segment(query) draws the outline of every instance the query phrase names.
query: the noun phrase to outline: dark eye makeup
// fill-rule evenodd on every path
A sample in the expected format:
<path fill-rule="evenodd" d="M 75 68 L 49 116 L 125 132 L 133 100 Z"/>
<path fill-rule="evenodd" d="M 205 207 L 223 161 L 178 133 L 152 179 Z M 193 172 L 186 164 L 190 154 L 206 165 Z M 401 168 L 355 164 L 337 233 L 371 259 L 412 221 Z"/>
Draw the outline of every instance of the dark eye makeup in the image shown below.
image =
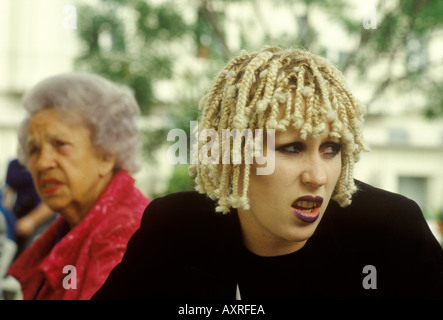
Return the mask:
<path fill-rule="evenodd" d="M 302 142 L 290 142 L 292 143 L 285 144 L 277 147 L 276 150 L 279 152 L 286 154 L 298 154 L 306 151 L 307 147 L 306 143 Z M 320 145 L 319 149 L 320 153 L 330 157 L 337 155 L 341 150 L 343 144 L 336 142 L 328 141 Z"/>

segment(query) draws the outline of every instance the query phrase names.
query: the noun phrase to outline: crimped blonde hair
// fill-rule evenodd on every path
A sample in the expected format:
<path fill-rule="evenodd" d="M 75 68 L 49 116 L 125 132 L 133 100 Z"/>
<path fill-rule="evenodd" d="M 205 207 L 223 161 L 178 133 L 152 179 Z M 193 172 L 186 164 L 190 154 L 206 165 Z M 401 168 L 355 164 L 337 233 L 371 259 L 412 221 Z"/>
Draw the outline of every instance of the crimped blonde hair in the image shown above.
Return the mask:
<path fill-rule="evenodd" d="M 317 136 L 325 130 L 327 121 L 330 127 L 330 136 L 340 138 L 342 143 L 342 165 L 340 177 L 334 191 L 332 199 L 343 207 L 350 204 L 352 195 L 356 190 L 353 178 L 354 163 L 358 161 L 360 152 L 368 149 L 363 140 L 362 126 L 365 109 L 353 96 L 347 88 L 341 72 L 325 59 L 317 55 L 297 49 L 285 50 L 275 47 L 267 47 L 258 52 L 250 53 L 244 52 L 230 61 L 218 75 L 207 93 L 201 100 L 199 107 L 201 113 L 198 130 L 213 129 L 220 133 L 224 129 L 249 129 L 253 132 L 257 129 L 284 131 L 290 125 L 299 130 L 301 138 L 306 140 L 308 136 Z M 217 211 L 225 213 L 229 212 L 231 207 L 249 209 L 248 190 L 251 164 L 222 163 L 222 154 L 218 154 L 219 164 L 202 162 L 200 158 L 188 168 L 190 173 L 195 175 L 196 189 L 201 193 L 205 193 L 211 198 L 218 201 Z M 205 141 L 198 141 L 198 152 L 204 147 Z M 241 149 L 246 159 L 244 144 Z"/>

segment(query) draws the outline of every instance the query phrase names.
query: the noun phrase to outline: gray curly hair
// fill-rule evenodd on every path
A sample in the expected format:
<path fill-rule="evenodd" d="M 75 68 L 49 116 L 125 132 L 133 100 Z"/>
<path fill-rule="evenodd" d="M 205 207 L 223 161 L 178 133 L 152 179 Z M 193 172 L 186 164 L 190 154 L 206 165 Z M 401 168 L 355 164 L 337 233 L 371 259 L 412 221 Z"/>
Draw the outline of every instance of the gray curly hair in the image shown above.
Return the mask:
<path fill-rule="evenodd" d="M 26 139 L 29 123 L 34 114 L 44 109 L 52 108 L 63 111 L 74 112 L 82 117 L 92 133 L 91 142 L 98 149 L 103 152 L 115 155 L 116 162 L 114 170 L 124 169 L 130 173 L 136 173 L 140 168 L 137 157 L 141 144 L 139 132 L 135 121 L 140 114 L 139 107 L 130 89 L 122 85 L 118 85 L 95 74 L 74 72 L 56 75 L 45 79 L 35 85 L 23 98 L 23 105 L 28 113 L 19 129 L 19 144 L 18 156 L 21 163 L 28 165 L 28 158 L 26 152 Z"/>

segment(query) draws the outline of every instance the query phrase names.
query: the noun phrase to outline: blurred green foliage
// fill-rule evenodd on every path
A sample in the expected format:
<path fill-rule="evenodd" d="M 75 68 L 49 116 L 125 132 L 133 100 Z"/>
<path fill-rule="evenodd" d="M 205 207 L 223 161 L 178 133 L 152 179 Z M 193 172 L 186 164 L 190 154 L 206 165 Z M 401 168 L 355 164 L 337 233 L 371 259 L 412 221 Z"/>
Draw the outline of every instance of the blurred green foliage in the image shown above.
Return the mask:
<path fill-rule="evenodd" d="M 379 61 L 386 60 L 388 66 L 382 73 L 378 86 L 374 89 L 372 97 L 365 103 L 369 107 L 375 100 L 383 98 L 383 93 L 389 89 L 394 88 L 399 94 L 413 91 L 423 93 L 427 100 L 422 110 L 424 115 L 428 118 L 434 118 L 443 116 L 443 95 L 441 91 L 442 83 L 431 75 L 432 70 L 442 66 L 443 61 L 429 62 L 428 45 L 437 31 L 441 31 L 443 27 L 443 2 L 436 0 L 399 0 L 396 4 L 392 2 L 379 0 L 376 6 L 377 16 L 377 31 L 361 28 L 361 19 L 340 15 L 335 18 L 347 29 L 350 35 L 358 35 L 360 40 L 357 48 L 348 54 L 338 67 L 345 73 L 348 68 L 357 68 L 363 81 L 367 73 L 367 66 L 374 65 Z M 400 74 L 394 71 L 394 64 L 405 66 L 405 72 Z"/>
<path fill-rule="evenodd" d="M 183 164 L 178 164 L 174 169 L 174 170 L 169 180 L 168 186 L 167 187 L 163 194 L 168 194 L 182 191 L 187 190 L 191 190 L 193 187 L 192 181 L 189 177 L 188 168 L 188 166 Z"/>
<path fill-rule="evenodd" d="M 180 38 L 190 30 L 188 25 L 184 22 L 181 16 L 170 3 L 166 2 L 160 6 L 154 6 L 145 1 L 139 0 L 103 0 L 97 5 L 81 4 L 78 9 L 78 33 L 83 45 L 83 52 L 76 60 L 76 65 L 78 69 L 91 71 L 105 76 L 111 80 L 125 84 L 132 88 L 142 111 L 147 114 L 155 103 L 155 97 L 153 93 L 153 83 L 157 80 L 171 77 L 173 57 L 171 50 L 171 43 Z"/>

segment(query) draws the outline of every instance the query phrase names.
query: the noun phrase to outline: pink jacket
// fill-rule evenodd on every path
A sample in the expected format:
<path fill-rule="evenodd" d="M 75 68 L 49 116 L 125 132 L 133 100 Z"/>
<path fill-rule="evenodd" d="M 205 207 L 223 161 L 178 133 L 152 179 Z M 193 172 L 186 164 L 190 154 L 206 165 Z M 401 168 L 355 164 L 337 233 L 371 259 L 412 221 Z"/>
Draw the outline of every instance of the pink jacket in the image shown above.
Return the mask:
<path fill-rule="evenodd" d="M 87 216 L 76 226 L 71 230 L 54 246 L 58 232 L 64 220 L 60 217 L 13 263 L 8 272 L 20 282 L 24 299 L 63 299 L 67 300 L 82 299 L 89 299 L 102 285 L 113 268 L 120 262 L 125 251 L 128 240 L 139 226 L 143 212 L 150 200 L 143 195 L 134 185 L 134 179 L 125 171 L 121 170 L 112 179 Z"/>

